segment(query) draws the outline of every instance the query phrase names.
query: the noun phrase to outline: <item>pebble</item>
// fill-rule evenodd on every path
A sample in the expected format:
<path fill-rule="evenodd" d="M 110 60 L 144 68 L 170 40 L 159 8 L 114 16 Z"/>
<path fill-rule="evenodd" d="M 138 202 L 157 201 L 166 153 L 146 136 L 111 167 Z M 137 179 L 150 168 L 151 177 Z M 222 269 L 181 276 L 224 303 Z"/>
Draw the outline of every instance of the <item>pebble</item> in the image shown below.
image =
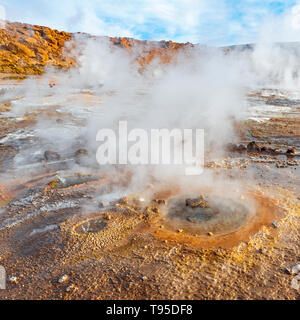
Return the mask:
<path fill-rule="evenodd" d="M 159 213 L 159 209 L 158 208 L 154 208 L 151 210 L 155 213 Z"/>
<path fill-rule="evenodd" d="M 148 277 L 147 276 L 143 276 L 142 279 L 143 281 L 144 279 L 144 281 L 148 279 Z"/>
<path fill-rule="evenodd" d="M 60 159 L 60 155 L 56 152 L 54 151 L 48 150 L 44 152 L 44 156 L 45 160 L 49 161 L 53 161 L 58 160 Z"/>
<path fill-rule="evenodd" d="M 69 276 L 68 275 L 64 275 L 57 281 L 60 283 L 64 283 L 69 280 Z"/>
<path fill-rule="evenodd" d="M 110 215 L 107 213 L 104 214 L 104 219 L 107 220 L 111 220 L 112 219 L 111 215 Z"/>
<path fill-rule="evenodd" d="M 294 266 L 291 268 L 291 274 L 298 274 L 300 271 L 300 264 L 298 264 Z"/>
<path fill-rule="evenodd" d="M 295 276 L 292 280 L 291 284 L 293 289 L 298 290 L 300 289 L 300 283 L 299 285 L 300 279 L 300 274 L 296 276 Z"/>
<path fill-rule="evenodd" d="M 265 248 L 261 248 L 257 251 L 261 254 L 266 254 L 267 252 L 267 250 Z"/>
<path fill-rule="evenodd" d="M 208 236 L 213 236 L 213 233 L 212 232 L 208 232 Z"/>
<path fill-rule="evenodd" d="M 10 276 L 9 281 L 13 283 L 17 283 L 18 279 L 17 277 L 13 276 L 14 277 L 11 277 Z"/>
<path fill-rule="evenodd" d="M 110 204 L 110 202 L 106 201 L 102 201 L 100 202 L 99 202 L 98 206 L 99 208 L 103 208 L 109 206 Z"/>
<path fill-rule="evenodd" d="M 279 226 L 278 222 L 274 221 L 275 222 L 271 222 L 273 223 L 271 224 L 273 228 L 278 228 Z"/>

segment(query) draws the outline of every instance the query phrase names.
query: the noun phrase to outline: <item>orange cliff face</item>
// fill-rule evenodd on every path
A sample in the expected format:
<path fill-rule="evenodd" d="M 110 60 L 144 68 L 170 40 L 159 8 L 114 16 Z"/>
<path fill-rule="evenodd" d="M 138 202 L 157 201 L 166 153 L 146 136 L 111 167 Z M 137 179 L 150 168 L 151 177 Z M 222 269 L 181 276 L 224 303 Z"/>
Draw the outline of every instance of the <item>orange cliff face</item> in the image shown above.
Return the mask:
<path fill-rule="evenodd" d="M 0 73 L 4 74 L 33 75 L 37 75 L 42 74 L 47 66 L 53 66 L 57 68 L 66 70 L 72 67 L 76 66 L 76 60 L 72 53 L 72 50 L 76 44 L 71 45 L 66 47 L 65 44 L 73 39 L 74 34 L 56 30 L 46 27 L 21 23 L 6 22 L 5 28 L 0 30 Z M 113 45 L 116 45 L 126 49 L 131 53 L 135 48 L 139 50 L 139 54 L 137 60 L 142 68 L 156 58 L 163 63 L 168 63 L 174 58 L 179 50 L 188 46 L 194 46 L 190 44 L 175 43 L 171 41 L 163 41 L 157 42 L 137 40 L 129 38 L 109 38 Z M 85 34 L 86 38 L 98 38 L 90 35 Z"/>

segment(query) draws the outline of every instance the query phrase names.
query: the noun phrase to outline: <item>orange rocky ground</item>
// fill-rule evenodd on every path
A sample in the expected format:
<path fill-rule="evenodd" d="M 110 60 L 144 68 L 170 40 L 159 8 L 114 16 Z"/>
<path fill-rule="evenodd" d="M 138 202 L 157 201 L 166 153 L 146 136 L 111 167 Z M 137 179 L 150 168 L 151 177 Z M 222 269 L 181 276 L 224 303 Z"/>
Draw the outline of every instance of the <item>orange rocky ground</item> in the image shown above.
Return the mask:
<path fill-rule="evenodd" d="M 0 73 L 5 74 L 15 74 L 23 76 L 30 75 L 38 75 L 43 73 L 46 66 L 54 66 L 58 68 L 67 69 L 75 65 L 76 62 L 71 53 L 71 46 L 69 49 L 65 48 L 65 43 L 70 41 L 74 38 L 74 34 L 56 30 L 46 27 L 21 23 L 17 23 L 7 22 L 5 28 L 0 30 Z M 139 63 L 143 66 L 152 61 L 155 57 L 159 57 L 163 63 L 168 63 L 178 50 L 187 46 L 194 46 L 190 43 L 185 44 L 175 43 L 171 41 L 162 41 L 158 42 L 144 41 L 126 38 L 110 38 L 110 41 L 115 45 L 121 46 L 130 51 L 132 47 L 142 47 L 142 52 L 138 59 Z M 91 38 L 94 36 L 86 34 L 86 37 Z"/>
<path fill-rule="evenodd" d="M 281 115 L 262 122 L 248 121 L 234 125 L 241 141 L 245 146 L 254 139 L 260 145 L 267 145 L 284 152 L 289 147 L 296 147 L 296 155 L 228 151 L 224 158 L 206 159 L 205 167 L 219 179 L 233 184 L 233 190 L 221 191 L 224 198 L 220 204 L 219 226 L 225 226 L 226 230 L 212 230 L 212 224 L 195 221 L 184 201 L 178 202 L 177 209 L 185 208 L 179 221 L 173 211 L 171 196 L 180 193 L 175 181 L 167 182 L 162 190 L 154 182 L 155 200 L 167 200 L 159 207 L 152 200 L 124 198 L 104 204 L 101 197 L 115 187 L 122 189 L 130 179 L 130 174 L 119 172 L 117 178 L 77 163 L 71 171 L 62 163 L 50 163 L 37 159 L 30 162 L 32 173 L 21 167 L 13 170 L 14 158 L 18 153 L 37 141 L 31 139 L 30 133 L 38 117 L 62 121 L 62 125 L 78 124 L 78 119 L 73 119 L 71 113 L 57 112 L 63 104 L 29 112 L 22 119 L 15 115 L 12 107 L 18 96 L 11 97 L 0 104 L 0 173 L 0 265 L 5 267 L 7 275 L 7 290 L 0 290 L 0 299 L 224 299 L 300 299 L 300 285 L 292 268 L 300 263 L 300 243 L 299 108 L 298 104 L 288 116 Z M 71 55 L 64 47 L 65 42 L 72 40 L 73 35 L 44 27 L 8 22 L 5 29 L 0 30 L 0 70 L 1 74 L 23 76 L 42 73 L 47 65 L 66 69 L 76 64 Z M 168 42 L 152 42 L 123 38 L 111 38 L 112 45 L 124 47 L 129 51 L 140 52 L 138 59 L 142 67 L 156 57 L 167 63 L 182 48 L 193 45 Z M 233 191 L 241 194 L 235 216 L 224 208 Z M 81 100 L 94 105 L 100 96 L 72 93 L 71 99 Z M 279 102 L 291 107 L 293 101 L 277 96 L 269 96 L 266 103 L 276 106 Z M 251 202 L 256 204 L 251 215 L 243 215 Z M 44 152 L 44 147 L 40 138 L 34 150 Z M 191 195 L 194 191 L 192 183 L 185 193 Z M 74 161 L 72 154 L 68 159 L 68 153 L 62 161 Z M 256 92 L 254 97 L 265 99 L 261 94 Z M 198 196 L 208 190 L 197 189 Z M 240 189 L 236 191 L 235 181 L 239 181 Z M 203 225 L 210 227 L 205 234 Z M 136 190 L 141 196 L 145 190 Z M 68 152 L 74 154 L 73 145 Z"/>

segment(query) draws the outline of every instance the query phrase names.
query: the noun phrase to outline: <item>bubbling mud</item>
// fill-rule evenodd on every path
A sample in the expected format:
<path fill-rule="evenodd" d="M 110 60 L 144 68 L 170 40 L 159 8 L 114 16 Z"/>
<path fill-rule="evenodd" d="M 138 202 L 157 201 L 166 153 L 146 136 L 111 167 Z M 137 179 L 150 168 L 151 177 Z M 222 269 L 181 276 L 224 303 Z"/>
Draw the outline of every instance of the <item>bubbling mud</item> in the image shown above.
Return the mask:
<path fill-rule="evenodd" d="M 262 194 L 255 192 L 249 192 L 239 200 L 233 198 L 217 196 L 208 193 L 207 200 L 207 206 L 188 206 L 187 201 L 185 196 L 179 195 L 173 197 L 168 200 L 169 203 L 163 216 L 154 222 L 151 229 L 156 238 L 166 241 L 174 241 L 177 243 L 183 243 L 197 248 L 214 247 L 221 247 L 228 248 L 233 247 L 242 242 L 247 242 L 251 236 L 258 232 L 262 226 L 270 226 L 274 220 L 279 219 L 283 216 L 283 212 L 278 206 L 275 199 L 268 198 Z"/>
<path fill-rule="evenodd" d="M 206 206 L 197 205 L 193 207 L 186 204 L 185 197 L 178 196 L 171 199 L 169 203 L 168 211 L 166 216 L 168 220 L 168 227 L 172 229 L 174 227 L 178 229 L 178 225 L 187 233 L 203 235 L 209 232 L 216 234 L 222 234 L 231 232 L 246 223 L 253 213 L 250 208 L 248 208 L 244 205 L 234 200 L 218 197 L 210 197 Z"/>

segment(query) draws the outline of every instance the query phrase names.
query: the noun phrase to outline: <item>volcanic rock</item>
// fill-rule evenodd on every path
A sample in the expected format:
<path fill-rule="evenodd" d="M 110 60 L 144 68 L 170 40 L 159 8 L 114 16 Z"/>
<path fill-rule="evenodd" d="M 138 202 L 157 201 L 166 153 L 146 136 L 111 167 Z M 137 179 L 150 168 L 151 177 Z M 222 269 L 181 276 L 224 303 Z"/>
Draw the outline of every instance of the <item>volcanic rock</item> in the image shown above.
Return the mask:
<path fill-rule="evenodd" d="M 299 285 L 300 278 L 300 274 L 296 276 L 292 279 L 291 285 L 292 283 L 292 288 L 296 290 L 299 290 L 300 288 L 300 283 Z"/>
<path fill-rule="evenodd" d="M 101 201 L 100 203 L 99 201 L 98 207 L 100 208 L 104 208 L 110 206 L 110 202 L 108 201 Z"/>
<path fill-rule="evenodd" d="M 207 208 L 209 206 L 208 203 L 202 195 L 198 198 L 192 199 L 186 199 L 186 206 L 188 206 L 194 208 L 199 207 L 203 208 Z"/>
<path fill-rule="evenodd" d="M 155 207 L 156 208 L 154 208 L 151 210 L 155 213 L 159 213 L 159 209 Z"/>
<path fill-rule="evenodd" d="M 262 148 L 261 146 L 261 151 L 264 152 L 271 153 L 275 153 L 276 151 L 276 149 L 271 148 L 264 146 Z"/>
<path fill-rule="evenodd" d="M 85 149 L 78 149 L 75 153 L 75 162 L 78 164 L 82 164 L 84 157 L 85 159 L 88 155 L 88 151 Z"/>
<path fill-rule="evenodd" d="M 60 155 L 56 152 L 55 151 L 47 150 L 46 152 L 45 150 L 44 157 L 46 161 L 53 161 L 58 160 L 60 159 Z"/>
<path fill-rule="evenodd" d="M 287 149 L 286 153 L 289 154 L 296 154 L 296 149 L 294 148 L 290 148 L 288 149 Z"/>
<path fill-rule="evenodd" d="M 247 148 L 243 145 L 242 144 L 238 145 L 231 143 L 230 143 L 226 145 L 226 150 L 230 152 L 242 152 L 246 150 Z"/>
<path fill-rule="evenodd" d="M 278 222 L 275 221 L 271 224 L 273 228 L 278 228 L 279 226 Z"/>
<path fill-rule="evenodd" d="M 246 151 L 247 150 L 246 146 L 245 146 L 241 144 L 237 147 L 237 151 Z"/>
<path fill-rule="evenodd" d="M 226 146 L 226 150 L 230 152 L 235 151 L 237 151 L 238 150 L 238 146 L 237 145 L 232 143 L 228 143 Z"/>
<path fill-rule="evenodd" d="M 88 155 L 88 151 L 85 149 L 78 149 L 75 154 L 75 156 Z"/>
<path fill-rule="evenodd" d="M 64 275 L 60 278 L 59 278 L 58 282 L 60 283 L 64 283 L 68 281 L 69 280 L 69 276 L 68 275 Z"/>
<path fill-rule="evenodd" d="M 12 283 L 17 283 L 18 282 L 18 278 L 14 276 L 13 276 L 9 278 L 9 281 Z"/>
<path fill-rule="evenodd" d="M 111 218 L 112 218 L 110 214 L 106 213 L 105 213 L 103 217 L 104 217 L 105 220 L 111 220 Z"/>
<path fill-rule="evenodd" d="M 258 145 L 257 145 L 255 141 L 250 142 L 247 146 L 247 150 L 251 152 L 259 152 L 261 151 L 261 147 Z"/>
<path fill-rule="evenodd" d="M 156 203 L 160 205 L 167 205 L 167 201 L 163 199 L 154 199 L 152 200 L 155 204 Z"/>
<path fill-rule="evenodd" d="M 300 264 L 298 264 L 292 267 L 291 268 L 291 274 L 298 274 L 300 271 Z"/>

